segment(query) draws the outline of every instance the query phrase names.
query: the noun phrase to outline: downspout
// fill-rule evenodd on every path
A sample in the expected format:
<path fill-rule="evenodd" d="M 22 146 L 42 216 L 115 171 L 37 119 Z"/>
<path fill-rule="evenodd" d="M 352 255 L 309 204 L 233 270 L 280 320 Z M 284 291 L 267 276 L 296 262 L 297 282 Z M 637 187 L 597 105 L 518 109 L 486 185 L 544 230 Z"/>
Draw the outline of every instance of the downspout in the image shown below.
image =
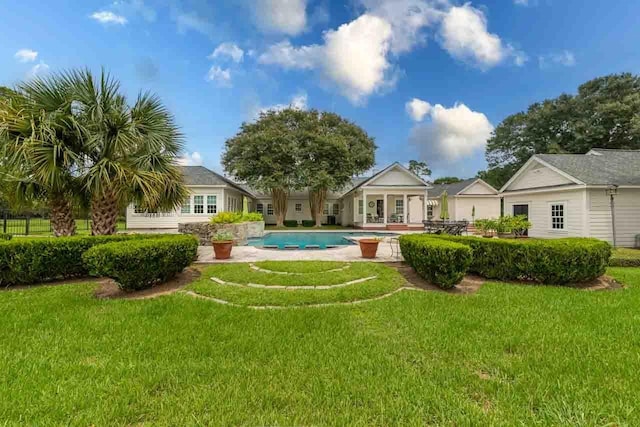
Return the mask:
<path fill-rule="evenodd" d="M 615 248 L 617 247 L 616 236 L 615 209 L 615 197 L 617 193 L 618 185 L 612 185 L 608 187 L 607 191 L 610 197 L 610 203 L 611 217 L 612 225 L 613 247 Z"/>

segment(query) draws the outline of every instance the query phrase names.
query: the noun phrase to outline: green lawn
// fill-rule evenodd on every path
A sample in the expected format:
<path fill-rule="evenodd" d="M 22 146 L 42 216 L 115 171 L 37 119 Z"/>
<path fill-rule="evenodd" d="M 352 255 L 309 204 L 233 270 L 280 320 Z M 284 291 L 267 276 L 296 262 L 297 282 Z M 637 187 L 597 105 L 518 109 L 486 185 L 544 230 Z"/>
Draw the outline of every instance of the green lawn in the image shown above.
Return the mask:
<path fill-rule="evenodd" d="M 0 373 L 0 419 L 3 425 L 120 425 L 125 424 L 206 425 L 640 425 L 638 373 L 640 369 L 640 268 L 611 268 L 610 273 L 628 286 L 623 290 L 593 292 L 557 287 L 486 284 L 474 295 L 454 295 L 441 292 L 400 292 L 387 299 L 354 306 L 276 310 L 255 310 L 226 306 L 180 293 L 149 300 L 100 300 L 93 298 L 94 283 L 39 287 L 26 290 L 0 292 Z"/>
<path fill-rule="evenodd" d="M 41 236 L 52 235 L 51 227 L 49 219 L 39 218 L 31 218 L 29 222 L 29 235 Z M 26 228 L 26 221 L 23 219 L 7 219 L 7 223 L 6 227 L 7 233 L 17 235 L 25 235 L 27 231 Z M 86 219 L 76 219 L 76 233 L 82 235 L 88 235 L 91 231 L 91 221 L 87 221 Z M 126 230 L 126 221 L 118 221 L 117 226 L 117 231 L 122 231 Z M 0 233 L 4 228 L 4 220 L 0 217 Z"/>
<path fill-rule="evenodd" d="M 611 260 L 611 265 L 618 266 L 640 267 L 640 249 L 618 248 L 614 249 Z"/>

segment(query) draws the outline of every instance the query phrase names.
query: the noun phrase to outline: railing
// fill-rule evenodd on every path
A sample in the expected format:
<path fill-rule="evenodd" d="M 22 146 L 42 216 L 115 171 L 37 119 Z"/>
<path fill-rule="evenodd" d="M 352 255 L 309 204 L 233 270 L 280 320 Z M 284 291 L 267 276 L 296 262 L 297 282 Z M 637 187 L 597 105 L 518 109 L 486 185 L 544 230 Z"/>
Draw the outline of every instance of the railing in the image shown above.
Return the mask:
<path fill-rule="evenodd" d="M 53 230 L 49 216 L 47 212 L 19 214 L 16 214 L 9 211 L 0 211 L 0 229 L 2 233 L 15 235 L 32 236 L 45 236 L 53 234 Z M 90 234 L 92 222 L 88 214 L 83 215 L 75 214 L 76 230 L 77 234 Z M 126 221 L 120 218 L 117 225 L 118 230 L 126 230 Z"/>

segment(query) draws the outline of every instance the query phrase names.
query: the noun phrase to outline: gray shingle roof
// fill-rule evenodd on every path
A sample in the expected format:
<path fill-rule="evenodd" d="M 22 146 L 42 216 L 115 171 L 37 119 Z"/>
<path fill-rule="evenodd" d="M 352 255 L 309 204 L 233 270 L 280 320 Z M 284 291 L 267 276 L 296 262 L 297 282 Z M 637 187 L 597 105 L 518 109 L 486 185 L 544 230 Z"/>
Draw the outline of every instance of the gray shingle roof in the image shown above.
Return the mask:
<path fill-rule="evenodd" d="M 238 184 L 223 176 L 202 166 L 179 166 L 182 172 L 186 185 L 210 185 L 214 186 L 219 185 L 228 185 L 237 190 L 251 195 L 251 193 Z"/>
<path fill-rule="evenodd" d="M 581 154 L 541 154 L 536 157 L 588 185 L 640 185 L 640 150 L 623 150 L 601 149 L 595 148 L 585 155 Z"/>
<path fill-rule="evenodd" d="M 446 190 L 449 196 L 455 195 L 457 194 L 477 180 L 477 178 L 471 178 L 456 183 L 448 184 L 434 184 L 432 189 L 429 190 L 429 197 L 439 197 Z"/>

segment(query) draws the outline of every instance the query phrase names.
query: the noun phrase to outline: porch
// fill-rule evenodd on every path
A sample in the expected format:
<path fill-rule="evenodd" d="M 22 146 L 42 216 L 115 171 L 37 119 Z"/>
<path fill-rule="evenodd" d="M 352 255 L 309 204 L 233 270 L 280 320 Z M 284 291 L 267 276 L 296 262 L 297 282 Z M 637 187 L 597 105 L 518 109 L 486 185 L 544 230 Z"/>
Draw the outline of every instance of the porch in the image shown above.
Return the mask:
<path fill-rule="evenodd" d="M 427 191 L 422 188 L 420 190 L 412 189 L 400 190 L 370 191 L 364 190 L 356 194 L 354 206 L 354 225 L 359 228 L 375 230 L 375 229 L 384 230 L 420 230 L 424 229 L 423 221 L 429 218 L 429 207 L 437 202 L 433 200 L 428 200 Z"/>

